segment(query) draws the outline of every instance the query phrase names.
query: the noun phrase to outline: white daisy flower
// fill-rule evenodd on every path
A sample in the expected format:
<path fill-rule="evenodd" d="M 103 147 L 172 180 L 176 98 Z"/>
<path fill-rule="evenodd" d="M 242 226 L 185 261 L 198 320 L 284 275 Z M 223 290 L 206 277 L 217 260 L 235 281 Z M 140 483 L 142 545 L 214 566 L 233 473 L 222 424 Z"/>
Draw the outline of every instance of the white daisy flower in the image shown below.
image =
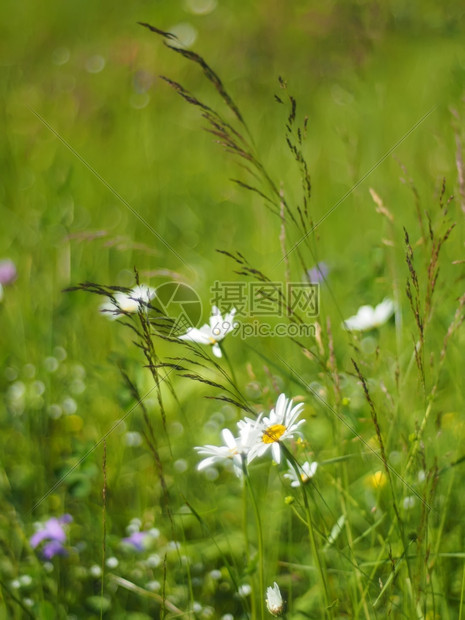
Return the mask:
<path fill-rule="evenodd" d="M 239 431 L 243 453 L 247 455 L 250 450 L 261 436 L 263 431 L 261 421 L 263 414 L 260 414 L 257 419 L 245 418 L 241 420 L 237 423 Z"/>
<path fill-rule="evenodd" d="M 359 308 L 356 315 L 353 316 L 344 321 L 343 326 L 350 331 L 363 331 L 372 329 L 381 325 L 387 322 L 394 312 L 395 308 L 394 302 L 390 298 L 386 298 L 374 308 L 372 306 L 366 305 Z"/>
<path fill-rule="evenodd" d="M 224 339 L 227 334 L 235 328 L 234 317 L 237 310 L 234 308 L 223 318 L 221 313 L 217 307 L 213 306 L 211 315 L 209 320 L 209 324 L 204 324 L 200 329 L 196 328 L 191 328 L 183 335 L 178 337 L 182 340 L 208 345 L 212 345 L 212 351 L 216 357 L 222 357 L 221 349 L 218 343 Z"/>
<path fill-rule="evenodd" d="M 291 487 L 297 487 L 308 482 L 315 474 L 317 470 L 318 466 L 318 462 L 312 462 L 306 461 L 302 466 L 298 465 L 299 472 L 299 476 L 293 467 L 289 464 L 289 471 L 284 474 L 284 478 L 286 478 L 291 481 Z"/>
<path fill-rule="evenodd" d="M 121 292 L 117 292 L 113 295 L 113 299 L 108 300 L 100 306 L 100 311 L 106 314 L 109 319 L 113 320 L 117 319 L 120 314 L 129 313 L 135 313 L 146 306 L 156 295 L 156 290 L 150 286 L 141 284 L 135 287 L 128 293 Z"/>
<path fill-rule="evenodd" d="M 229 429 L 223 429 L 222 434 L 223 440 L 225 445 L 219 446 L 207 445 L 203 447 L 196 447 L 195 449 L 199 455 L 206 456 L 197 466 L 198 471 L 203 470 L 218 463 L 232 462 L 236 476 L 242 477 L 242 458 L 243 450 L 241 437 L 235 438 Z"/>
<path fill-rule="evenodd" d="M 259 417 L 250 432 L 252 437 L 255 441 L 248 453 L 248 464 L 255 458 L 261 456 L 271 447 L 273 460 L 279 464 L 281 459 L 281 442 L 287 439 L 293 438 L 295 434 L 300 435 L 298 429 L 306 420 L 296 421 L 304 406 L 301 402 L 293 407 L 293 399 L 287 399 L 285 394 L 281 394 L 277 400 L 276 407 L 272 409 L 268 417 Z"/>
<path fill-rule="evenodd" d="M 284 602 L 278 585 L 275 581 L 273 587 L 268 587 L 267 589 L 266 602 L 267 608 L 270 614 L 274 616 L 281 616 L 284 612 Z"/>

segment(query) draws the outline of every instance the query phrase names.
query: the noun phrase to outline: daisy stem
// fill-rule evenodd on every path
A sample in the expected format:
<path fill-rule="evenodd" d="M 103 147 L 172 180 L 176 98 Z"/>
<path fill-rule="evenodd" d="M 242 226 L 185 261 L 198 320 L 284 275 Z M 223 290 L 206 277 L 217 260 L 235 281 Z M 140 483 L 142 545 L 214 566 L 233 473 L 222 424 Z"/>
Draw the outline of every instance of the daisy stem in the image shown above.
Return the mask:
<path fill-rule="evenodd" d="M 248 567 L 250 564 L 250 544 L 247 523 L 248 525 L 248 509 L 247 496 L 248 484 L 244 483 L 242 486 L 243 506 L 243 526 L 245 545 L 246 558 Z M 243 480 L 248 480 L 248 472 L 246 464 L 244 458 L 242 462 Z M 255 618 L 256 616 L 256 602 L 255 597 L 252 597 L 252 617 Z"/>
<path fill-rule="evenodd" d="M 326 617 L 332 620 L 333 614 L 329 602 L 329 597 L 322 558 L 319 553 L 316 542 L 315 535 L 306 488 L 304 484 L 300 484 L 303 499 L 307 518 L 306 522 L 308 530 L 312 555 L 317 566 L 318 571 L 323 590 L 323 595 L 326 613 Z M 286 456 L 296 473 L 297 479 L 301 479 L 301 472 L 297 462 L 287 448 L 282 443 L 281 446 Z"/>
<path fill-rule="evenodd" d="M 264 579 L 264 573 L 263 536 L 260 515 L 258 506 L 249 476 L 245 476 L 251 499 L 255 517 L 257 533 L 258 552 L 259 582 L 259 591 L 260 605 L 261 619 L 264 620 L 264 601 L 265 599 L 264 594 L 265 590 Z"/>

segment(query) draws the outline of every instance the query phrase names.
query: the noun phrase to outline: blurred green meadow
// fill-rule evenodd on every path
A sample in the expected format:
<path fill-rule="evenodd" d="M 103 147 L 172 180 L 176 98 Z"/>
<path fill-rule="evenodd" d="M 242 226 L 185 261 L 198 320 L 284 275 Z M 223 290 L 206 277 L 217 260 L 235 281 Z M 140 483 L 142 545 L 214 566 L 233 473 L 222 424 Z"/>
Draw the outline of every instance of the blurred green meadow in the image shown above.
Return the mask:
<path fill-rule="evenodd" d="M 125 3 L 6 2 L 1 6 L 0 258 L 14 261 L 18 278 L 2 287 L 0 343 L 0 618 L 122 618 L 216 618 L 224 620 L 271 617 L 264 604 L 267 588 L 277 582 L 287 602 L 286 618 L 385 618 L 452 619 L 464 617 L 465 571 L 463 472 L 465 430 L 462 391 L 465 215 L 465 10 L 461 2 L 342 1 L 182 0 Z M 167 281 L 191 285 L 203 302 L 202 324 L 209 321 L 213 282 L 301 282 L 319 261 L 328 267 L 313 335 L 302 337 L 225 337 L 223 358 L 215 359 L 210 347 L 186 345 L 152 334 L 154 351 L 148 350 L 144 311 L 111 321 L 98 309 L 105 297 L 68 289 L 87 282 L 130 289 L 139 281 L 155 289 Z M 274 464 L 268 453 L 253 463 L 241 479 L 220 464 L 198 472 L 196 446 L 221 445 L 221 431 L 246 416 L 272 410 L 281 392 L 304 404 L 302 438 L 285 444 L 297 462 L 318 461 L 318 469 L 307 485 L 289 486 L 286 463 Z M 189 105 L 160 75 L 180 84 L 244 136 L 259 166 L 224 149 L 197 105 Z M 177 34 L 182 49 L 196 51 L 218 75 L 245 120 L 248 133 L 199 65 L 164 45 L 164 39 L 137 22 Z M 395 314 L 369 329 L 347 331 L 342 323 L 364 305 L 376 306 L 387 297 L 395 302 Z M 73 520 L 54 525 L 67 539 L 49 559 L 30 539 L 50 520 L 65 515 Z M 301 189 L 306 165 L 312 186 L 306 213 Z M 145 532 L 143 546 L 122 539 Z M 301 149 L 293 152 L 285 136 Z M 247 259 L 240 266 L 230 255 Z"/>

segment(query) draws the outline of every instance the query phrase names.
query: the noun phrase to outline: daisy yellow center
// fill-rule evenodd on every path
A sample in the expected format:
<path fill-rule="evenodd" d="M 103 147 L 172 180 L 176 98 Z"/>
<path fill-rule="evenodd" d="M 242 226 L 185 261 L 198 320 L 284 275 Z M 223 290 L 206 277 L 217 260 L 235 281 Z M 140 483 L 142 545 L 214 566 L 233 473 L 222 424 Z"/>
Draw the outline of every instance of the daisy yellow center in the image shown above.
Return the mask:
<path fill-rule="evenodd" d="M 275 424 L 267 428 L 263 434 L 262 441 L 266 444 L 270 444 L 279 441 L 280 439 L 287 429 L 287 427 L 281 424 Z"/>
<path fill-rule="evenodd" d="M 217 344 L 217 339 L 216 341 L 213 337 L 209 337 L 210 343 L 213 345 Z"/>

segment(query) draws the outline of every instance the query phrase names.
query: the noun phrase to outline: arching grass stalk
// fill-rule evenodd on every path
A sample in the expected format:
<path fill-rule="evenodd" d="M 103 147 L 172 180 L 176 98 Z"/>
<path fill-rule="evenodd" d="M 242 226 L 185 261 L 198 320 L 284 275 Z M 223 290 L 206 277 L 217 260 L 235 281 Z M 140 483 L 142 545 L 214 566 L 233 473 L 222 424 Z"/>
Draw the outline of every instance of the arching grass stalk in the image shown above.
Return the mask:
<path fill-rule="evenodd" d="M 252 502 L 256 525 L 257 535 L 258 557 L 259 585 L 260 613 L 261 620 L 264 620 L 265 606 L 264 604 L 265 600 L 264 564 L 263 541 L 263 535 L 260 514 L 258 505 L 244 459 L 243 458 L 242 465 L 243 474 Z M 256 618 L 255 607 L 255 601 L 253 601 L 252 606 L 253 617 Z M 246 541 L 248 541 L 247 534 L 246 535 Z M 246 522 L 244 526 L 246 529 Z"/>
<path fill-rule="evenodd" d="M 299 485 L 301 490 L 306 514 L 306 523 L 308 531 L 312 556 L 316 564 L 323 592 L 323 599 L 326 615 L 326 617 L 332 620 L 333 614 L 329 599 L 326 576 L 326 569 L 324 559 L 319 552 L 316 541 L 306 487 L 303 483 Z M 297 462 L 285 445 L 281 443 L 281 448 L 285 454 L 286 458 L 294 470 L 298 479 L 301 480 L 301 470 Z"/>

